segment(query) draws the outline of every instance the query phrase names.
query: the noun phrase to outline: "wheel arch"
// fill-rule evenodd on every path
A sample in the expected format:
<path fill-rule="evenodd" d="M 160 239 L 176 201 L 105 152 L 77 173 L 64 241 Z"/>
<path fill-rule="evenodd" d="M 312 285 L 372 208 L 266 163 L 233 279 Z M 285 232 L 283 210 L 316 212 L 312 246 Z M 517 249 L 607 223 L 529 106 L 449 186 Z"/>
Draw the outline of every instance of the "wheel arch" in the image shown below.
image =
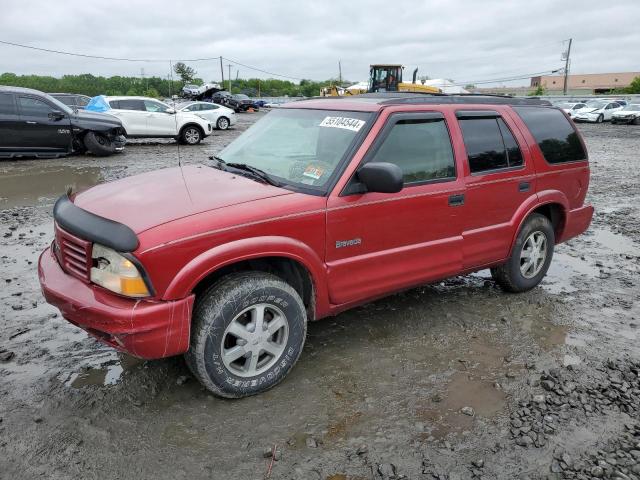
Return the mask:
<path fill-rule="evenodd" d="M 189 127 L 195 127 L 199 130 L 202 137 L 203 139 L 205 136 L 205 131 L 203 127 L 196 122 L 191 121 L 186 123 L 180 128 L 178 136 L 182 136 L 185 129 Z"/>
<path fill-rule="evenodd" d="M 326 287 L 326 272 L 320 259 L 309 247 L 296 240 L 283 237 L 254 237 L 220 245 L 202 253 L 188 263 L 174 278 L 163 295 L 164 299 L 182 298 L 192 293 L 198 294 L 227 274 L 242 271 L 262 271 L 274 274 L 286 281 L 300 294 L 307 310 L 309 321 L 317 318 L 320 312 L 328 312 L 328 293 Z"/>

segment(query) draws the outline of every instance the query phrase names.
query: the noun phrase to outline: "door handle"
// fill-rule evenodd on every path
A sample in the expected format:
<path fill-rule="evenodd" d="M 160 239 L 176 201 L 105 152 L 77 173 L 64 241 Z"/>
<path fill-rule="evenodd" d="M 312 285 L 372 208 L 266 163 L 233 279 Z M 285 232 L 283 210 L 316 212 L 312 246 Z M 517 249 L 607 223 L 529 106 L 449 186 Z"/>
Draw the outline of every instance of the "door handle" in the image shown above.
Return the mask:
<path fill-rule="evenodd" d="M 448 203 L 449 206 L 460 206 L 464 205 L 464 194 L 455 194 L 449 196 Z"/>
<path fill-rule="evenodd" d="M 520 182 L 518 188 L 519 192 L 526 192 L 530 190 L 530 182 L 524 181 L 522 182 Z"/>
<path fill-rule="evenodd" d="M 27 124 L 37 124 L 37 122 L 35 121 L 26 121 Z"/>

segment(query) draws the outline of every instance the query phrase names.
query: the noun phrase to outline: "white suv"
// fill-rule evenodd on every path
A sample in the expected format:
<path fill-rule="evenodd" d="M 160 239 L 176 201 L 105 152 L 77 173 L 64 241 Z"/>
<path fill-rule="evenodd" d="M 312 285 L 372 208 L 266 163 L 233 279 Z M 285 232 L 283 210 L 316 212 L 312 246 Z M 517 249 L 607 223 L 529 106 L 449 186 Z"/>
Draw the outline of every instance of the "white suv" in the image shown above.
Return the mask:
<path fill-rule="evenodd" d="M 119 97 L 105 97 L 111 109 L 107 112 L 121 119 L 127 138 L 154 138 L 161 137 L 175 138 L 182 143 L 193 145 L 197 144 L 205 137 L 212 133 L 212 127 L 209 121 L 189 112 L 178 112 L 168 105 L 152 98 L 127 96 Z"/>

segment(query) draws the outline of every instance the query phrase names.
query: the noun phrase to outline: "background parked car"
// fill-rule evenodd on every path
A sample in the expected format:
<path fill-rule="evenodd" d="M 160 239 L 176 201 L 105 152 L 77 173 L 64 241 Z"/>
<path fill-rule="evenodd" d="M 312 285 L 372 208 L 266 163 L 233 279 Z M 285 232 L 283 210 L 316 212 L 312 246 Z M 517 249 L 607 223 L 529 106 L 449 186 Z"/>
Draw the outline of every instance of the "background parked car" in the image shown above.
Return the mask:
<path fill-rule="evenodd" d="M 233 95 L 226 91 L 219 91 L 212 95 L 211 100 L 212 102 L 220 105 L 225 106 L 237 112 L 239 106 L 238 102 Z"/>
<path fill-rule="evenodd" d="M 590 122 L 601 123 L 605 121 L 611 120 L 613 113 L 623 108 L 619 103 L 606 101 L 607 100 L 591 100 L 586 103 L 585 107 L 575 112 L 572 118 L 577 122 Z"/>
<path fill-rule="evenodd" d="M 104 97 L 110 108 L 108 111 L 122 120 L 127 137 L 138 138 L 176 138 L 179 142 L 193 145 L 198 143 L 212 132 L 212 127 L 209 121 L 190 112 L 178 112 L 168 105 L 155 99 L 144 97 Z"/>
<path fill-rule="evenodd" d="M 233 94 L 233 98 L 237 101 L 237 111 L 246 111 L 250 109 L 259 110 L 259 107 L 253 99 L 244 94 Z"/>
<path fill-rule="evenodd" d="M 640 125 L 640 104 L 627 104 L 624 108 L 613 113 L 611 120 L 612 124 L 616 124 L 621 123 L 629 124 Z"/>
<path fill-rule="evenodd" d="M 579 102 L 561 102 L 563 103 L 558 103 L 557 106 L 567 113 L 572 118 L 576 111 L 580 110 L 586 106 L 585 103 Z"/>
<path fill-rule="evenodd" d="M 72 108 L 80 109 L 84 109 L 91 99 L 91 97 L 85 95 L 79 94 L 57 93 L 51 93 L 50 95 L 66 105 Z"/>
<path fill-rule="evenodd" d="M 105 156 L 123 150 L 126 140 L 123 135 L 124 131 L 121 121 L 112 115 L 74 110 L 48 94 L 35 90 L 17 87 L 0 87 L 0 157 L 9 158 L 26 156 L 45 157 L 56 157 L 88 151 L 99 156 Z"/>
<path fill-rule="evenodd" d="M 234 110 L 214 103 L 208 102 L 193 101 L 176 104 L 176 111 L 193 113 L 209 121 L 214 128 L 221 130 L 225 130 L 236 123 L 236 116 Z"/>

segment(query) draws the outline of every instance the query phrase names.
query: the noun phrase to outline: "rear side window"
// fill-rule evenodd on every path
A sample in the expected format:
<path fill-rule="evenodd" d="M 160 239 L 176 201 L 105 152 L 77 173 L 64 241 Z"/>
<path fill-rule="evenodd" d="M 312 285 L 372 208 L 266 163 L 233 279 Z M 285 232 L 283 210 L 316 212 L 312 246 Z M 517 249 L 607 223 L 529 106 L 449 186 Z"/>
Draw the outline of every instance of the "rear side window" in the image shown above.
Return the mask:
<path fill-rule="evenodd" d="M 146 111 L 145 104 L 142 100 L 127 99 L 123 99 L 118 101 L 118 107 L 115 107 L 113 101 L 109 102 L 112 108 L 116 108 L 124 110 L 131 110 Z"/>
<path fill-rule="evenodd" d="M 460 119 L 459 122 L 461 127 L 471 173 L 476 173 L 480 172 L 520 166 L 523 164 L 523 157 L 520 149 L 510 130 L 501 118 L 476 118 Z"/>
<path fill-rule="evenodd" d="M 519 115 L 527 126 L 541 150 L 547 162 L 553 164 L 586 160 L 587 156 L 579 137 L 575 129 L 559 109 L 541 107 L 512 107 L 515 112 Z"/>
<path fill-rule="evenodd" d="M 13 96 L 12 94 L 0 94 L 0 114 L 5 115 L 15 115 L 17 114 Z"/>
<path fill-rule="evenodd" d="M 383 142 L 370 160 L 374 162 L 388 162 L 396 164 L 402 169 L 405 183 L 421 182 L 440 179 L 455 178 L 455 169 L 453 152 L 449 135 L 444 119 L 409 119 L 397 121 L 390 130 Z"/>

